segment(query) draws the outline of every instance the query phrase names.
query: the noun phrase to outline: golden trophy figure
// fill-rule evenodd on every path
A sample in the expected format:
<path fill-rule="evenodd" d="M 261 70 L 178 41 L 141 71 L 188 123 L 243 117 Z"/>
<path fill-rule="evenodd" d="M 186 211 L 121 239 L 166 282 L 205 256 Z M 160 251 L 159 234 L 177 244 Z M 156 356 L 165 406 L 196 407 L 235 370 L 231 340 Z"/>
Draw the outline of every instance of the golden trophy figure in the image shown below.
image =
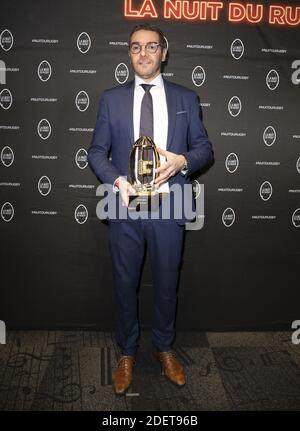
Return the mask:
<path fill-rule="evenodd" d="M 154 209 L 154 202 L 153 197 L 158 194 L 154 184 L 154 181 L 157 176 L 154 170 L 160 166 L 160 158 L 156 148 L 156 146 L 152 138 L 147 136 L 141 136 L 134 144 L 129 156 L 129 181 L 135 190 L 137 195 L 130 196 L 129 203 L 129 209 L 135 209 L 139 211 L 143 209 Z M 134 200 L 134 206 L 132 204 Z"/>

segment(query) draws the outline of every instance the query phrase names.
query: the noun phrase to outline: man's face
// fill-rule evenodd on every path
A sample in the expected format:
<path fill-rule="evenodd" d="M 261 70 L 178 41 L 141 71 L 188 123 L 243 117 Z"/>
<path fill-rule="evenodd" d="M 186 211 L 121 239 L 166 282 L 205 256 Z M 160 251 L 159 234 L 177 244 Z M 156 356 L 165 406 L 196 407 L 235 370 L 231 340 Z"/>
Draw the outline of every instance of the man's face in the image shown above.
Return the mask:
<path fill-rule="evenodd" d="M 165 60 L 166 54 L 166 50 L 159 46 L 156 52 L 151 54 L 145 50 L 145 45 L 150 42 L 159 43 L 159 36 L 156 32 L 147 30 L 139 30 L 132 34 L 130 43 L 139 43 L 142 47 L 141 52 L 134 54 L 129 51 L 129 55 L 131 60 L 132 66 L 136 74 L 144 80 L 144 81 L 149 82 L 153 79 L 160 73 L 161 69 L 161 63 Z"/>

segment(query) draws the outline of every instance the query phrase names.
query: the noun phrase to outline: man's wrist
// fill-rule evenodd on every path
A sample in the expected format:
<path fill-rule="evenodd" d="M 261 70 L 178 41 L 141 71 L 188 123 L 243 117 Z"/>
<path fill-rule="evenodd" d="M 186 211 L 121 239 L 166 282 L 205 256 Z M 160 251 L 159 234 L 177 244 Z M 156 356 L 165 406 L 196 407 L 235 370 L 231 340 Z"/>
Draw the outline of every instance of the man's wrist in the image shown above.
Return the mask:
<path fill-rule="evenodd" d="M 181 169 L 180 170 L 181 175 L 185 176 L 187 174 L 188 170 L 188 163 L 186 158 L 185 155 L 181 154 L 182 160 L 183 160 L 181 165 L 182 165 Z"/>
<path fill-rule="evenodd" d="M 117 178 L 116 182 L 116 186 L 119 187 L 120 182 L 125 181 L 127 181 L 127 178 L 122 176 L 121 176 Z"/>
<path fill-rule="evenodd" d="M 184 160 L 184 163 L 181 169 L 183 170 L 187 170 L 188 168 L 188 164 L 186 159 L 185 156 L 182 156 Z"/>
<path fill-rule="evenodd" d="M 182 165 L 180 170 L 183 171 L 187 171 L 188 167 L 188 163 L 186 157 L 182 154 L 180 155 L 182 159 Z"/>
<path fill-rule="evenodd" d="M 116 192 L 118 192 L 120 187 L 120 181 L 126 181 L 126 177 L 119 176 L 114 182 L 113 185 L 113 190 Z"/>

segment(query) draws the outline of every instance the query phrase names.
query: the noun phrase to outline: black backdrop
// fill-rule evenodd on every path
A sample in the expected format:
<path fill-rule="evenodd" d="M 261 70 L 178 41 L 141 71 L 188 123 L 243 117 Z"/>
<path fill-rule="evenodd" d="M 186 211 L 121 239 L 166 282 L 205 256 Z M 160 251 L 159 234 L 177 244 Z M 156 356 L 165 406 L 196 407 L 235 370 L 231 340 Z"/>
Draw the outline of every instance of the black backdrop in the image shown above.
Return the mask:
<path fill-rule="evenodd" d="M 226 11 L 229 2 L 223 2 L 224 7 L 217 21 L 168 20 L 162 16 L 163 1 L 153 1 L 159 12 L 157 18 L 131 19 L 124 16 L 124 0 L 22 1 L 10 0 L 1 4 L 0 29 L 0 58 L 6 65 L 6 76 L 1 75 L 0 102 L 1 284 L 0 319 L 5 321 L 8 328 L 113 328 L 113 290 L 111 266 L 107 241 L 107 226 L 96 217 L 98 181 L 86 165 L 86 151 L 90 145 L 100 95 L 103 90 L 133 77 L 127 53 L 126 38 L 135 23 L 148 20 L 161 27 L 166 34 L 170 56 L 163 73 L 166 78 L 195 90 L 200 97 L 204 120 L 215 154 L 215 164 L 208 172 L 197 179 L 204 199 L 204 223 L 187 232 L 179 293 L 179 310 L 177 325 L 178 329 L 214 329 L 287 328 L 299 316 L 299 281 L 300 169 L 299 78 L 293 66 L 300 57 L 299 24 L 292 26 L 272 25 L 265 19 L 259 24 L 229 22 Z M 150 328 L 152 313 L 152 281 L 150 267 L 146 258 L 140 293 L 140 314 L 143 327 Z M 137 0 L 131 5 L 138 8 L 143 2 Z M 271 2 L 260 2 L 267 9 Z M 300 2 L 288 3 L 300 6 Z"/>

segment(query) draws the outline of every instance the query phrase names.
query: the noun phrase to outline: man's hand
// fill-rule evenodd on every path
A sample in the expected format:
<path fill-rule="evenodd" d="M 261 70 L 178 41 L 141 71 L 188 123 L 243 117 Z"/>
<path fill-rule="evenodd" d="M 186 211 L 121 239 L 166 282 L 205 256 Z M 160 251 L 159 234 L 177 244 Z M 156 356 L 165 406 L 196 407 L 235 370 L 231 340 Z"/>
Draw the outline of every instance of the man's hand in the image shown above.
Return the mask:
<path fill-rule="evenodd" d="M 169 178 L 173 176 L 183 168 L 185 164 L 186 160 L 184 156 L 173 153 L 169 151 L 164 150 L 158 147 L 157 148 L 158 153 L 166 157 L 166 162 L 154 171 L 159 174 L 155 181 L 155 185 L 158 189 L 162 183 L 167 182 Z"/>
<path fill-rule="evenodd" d="M 128 207 L 129 203 L 129 197 L 130 195 L 134 195 L 136 194 L 135 190 L 132 186 L 128 181 L 121 177 L 119 177 L 118 180 L 118 187 L 122 200 L 122 205 Z"/>

